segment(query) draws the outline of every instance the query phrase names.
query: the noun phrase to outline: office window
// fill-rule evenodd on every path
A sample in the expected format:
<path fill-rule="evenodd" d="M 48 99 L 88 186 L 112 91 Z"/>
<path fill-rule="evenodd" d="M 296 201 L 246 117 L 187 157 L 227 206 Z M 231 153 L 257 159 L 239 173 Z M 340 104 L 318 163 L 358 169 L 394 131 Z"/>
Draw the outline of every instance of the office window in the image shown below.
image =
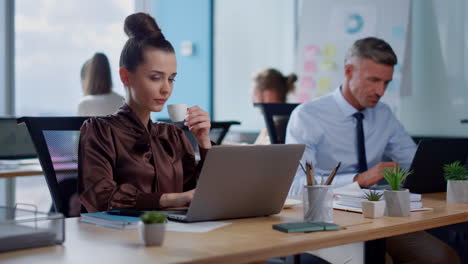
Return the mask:
<path fill-rule="evenodd" d="M 110 60 L 114 90 L 124 96 L 124 89 L 119 79 L 118 72 L 118 63 L 121 50 L 127 38 L 123 32 L 123 23 L 126 16 L 134 12 L 134 1 L 128 0 L 102 0 L 98 1 L 88 0 L 77 1 L 73 0 L 23 0 L 15 2 L 15 106 L 16 116 L 30 115 L 35 116 L 45 116 L 49 115 L 60 116 L 75 115 L 82 92 L 80 77 L 80 71 L 84 62 L 96 52 L 104 52 Z M 43 176 L 18 177 L 16 183 L 16 202 L 35 204 L 42 211 L 48 211 L 51 205 L 51 199 Z"/>
<path fill-rule="evenodd" d="M 468 26 L 468 2 L 464 0 L 457 0 L 445 2 L 434 0 L 428 1 L 422 0 L 411 1 L 412 9 L 411 50 L 410 54 L 412 63 L 411 70 L 410 94 L 401 98 L 402 113 L 401 121 L 410 134 L 421 136 L 466 137 L 468 133 L 468 124 L 461 124 L 459 120 L 468 118 L 467 108 L 468 102 L 468 34 L 466 30 Z"/>
<path fill-rule="evenodd" d="M 82 95 L 80 80 L 80 70 L 84 62 L 96 52 L 104 52 L 110 60 L 114 87 L 115 91 L 123 95 L 124 90 L 118 78 L 118 62 L 121 50 L 127 38 L 123 32 L 123 22 L 126 16 L 134 11 L 134 2 L 129 0 L 103 0 L 99 1 L 87 0 L 78 1 L 40 0 L 23 0 L 15 2 L 15 30 L 16 34 L 15 53 L 16 74 L 15 72 L 16 115 L 74 115 L 77 111 L 77 106 Z"/>
<path fill-rule="evenodd" d="M 236 1 L 217 1 L 214 6 L 215 15 L 214 21 L 214 120 L 238 120 L 242 122 L 241 126 L 234 126 L 231 131 L 247 131 L 258 132 L 265 126 L 262 116 L 252 105 L 252 73 L 268 68 L 275 68 L 286 74 L 294 72 L 295 14 L 295 1 L 267 0 L 240 0 Z M 242 19 L 237 15 L 242 13 Z"/>

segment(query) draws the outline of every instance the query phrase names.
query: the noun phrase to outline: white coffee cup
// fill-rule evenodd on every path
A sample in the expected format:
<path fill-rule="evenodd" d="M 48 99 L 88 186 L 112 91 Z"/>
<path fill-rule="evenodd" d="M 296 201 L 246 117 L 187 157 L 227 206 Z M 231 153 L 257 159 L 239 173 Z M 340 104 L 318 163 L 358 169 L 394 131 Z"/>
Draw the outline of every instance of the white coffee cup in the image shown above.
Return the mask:
<path fill-rule="evenodd" d="M 174 122 L 179 122 L 184 121 L 185 118 L 187 113 L 187 105 L 185 104 L 171 104 L 167 106 L 169 115 L 171 120 Z"/>

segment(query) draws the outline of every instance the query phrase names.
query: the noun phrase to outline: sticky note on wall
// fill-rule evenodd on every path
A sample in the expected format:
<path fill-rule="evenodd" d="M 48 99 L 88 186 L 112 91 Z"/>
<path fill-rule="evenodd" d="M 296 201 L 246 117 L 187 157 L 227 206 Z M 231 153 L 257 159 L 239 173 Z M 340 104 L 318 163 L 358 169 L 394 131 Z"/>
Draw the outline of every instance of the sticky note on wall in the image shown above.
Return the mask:
<path fill-rule="evenodd" d="M 308 72 L 311 73 L 316 71 L 316 61 L 314 60 L 307 60 L 304 62 L 304 66 L 303 68 L 304 72 Z"/>
<path fill-rule="evenodd" d="M 328 91 L 331 89 L 331 78 L 329 77 L 323 77 L 318 80 L 317 88 L 318 90 L 323 92 Z"/>
<path fill-rule="evenodd" d="M 303 91 L 299 93 L 298 94 L 296 98 L 299 103 L 303 103 L 309 101 L 310 99 L 310 93 Z"/>
<path fill-rule="evenodd" d="M 336 55 L 336 46 L 331 44 L 327 44 L 329 45 L 325 45 L 323 50 L 323 54 L 322 55 L 326 57 L 335 57 Z"/>
<path fill-rule="evenodd" d="M 395 40 L 404 40 L 405 38 L 405 27 L 401 26 L 394 26 L 392 29 L 392 38 Z"/>
<path fill-rule="evenodd" d="M 335 61 L 331 59 L 324 59 L 320 65 L 320 70 L 325 71 L 333 71 L 337 69 L 337 67 Z"/>
<path fill-rule="evenodd" d="M 305 47 L 304 54 L 306 58 L 308 58 L 313 57 L 319 55 L 320 51 L 318 46 L 316 45 L 308 45 Z"/>
<path fill-rule="evenodd" d="M 313 77 L 309 76 L 303 76 L 300 81 L 300 87 L 304 89 L 312 89 L 314 86 L 314 81 Z"/>

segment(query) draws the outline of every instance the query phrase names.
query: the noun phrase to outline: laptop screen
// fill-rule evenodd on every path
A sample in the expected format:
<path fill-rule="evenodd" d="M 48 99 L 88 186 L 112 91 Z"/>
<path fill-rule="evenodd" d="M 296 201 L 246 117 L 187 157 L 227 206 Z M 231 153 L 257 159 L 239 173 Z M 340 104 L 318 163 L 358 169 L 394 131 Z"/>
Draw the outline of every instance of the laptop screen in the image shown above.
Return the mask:
<path fill-rule="evenodd" d="M 443 192 L 446 190 L 446 183 L 443 174 L 443 166 L 455 161 L 459 161 L 466 166 L 468 157 L 468 138 L 428 138 L 424 139 L 421 139 L 418 145 L 418 149 L 413 160 L 411 167 L 413 174 L 408 177 L 403 187 L 410 189 L 411 192 L 420 193 Z"/>
<path fill-rule="evenodd" d="M 23 124 L 18 125 L 16 118 L 0 118 L 0 159 L 18 159 L 33 158 L 37 157 L 32 141 L 26 126 Z"/>

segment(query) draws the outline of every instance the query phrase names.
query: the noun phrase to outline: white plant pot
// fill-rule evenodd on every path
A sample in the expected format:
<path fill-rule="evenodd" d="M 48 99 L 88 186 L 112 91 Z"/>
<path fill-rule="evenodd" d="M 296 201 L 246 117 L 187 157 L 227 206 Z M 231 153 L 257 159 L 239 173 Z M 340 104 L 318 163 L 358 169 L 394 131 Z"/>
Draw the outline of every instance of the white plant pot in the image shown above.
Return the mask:
<path fill-rule="evenodd" d="M 384 197 L 386 205 L 385 208 L 385 215 L 390 216 L 410 216 L 410 197 L 408 189 L 402 189 L 398 191 L 388 190 L 384 190 Z"/>
<path fill-rule="evenodd" d="M 362 206 L 363 216 L 367 218 L 379 218 L 384 216 L 385 206 L 385 201 L 383 200 L 377 201 L 373 201 L 363 200 L 362 202 Z"/>
<path fill-rule="evenodd" d="M 147 224 L 141 223 L 139 227 L 140 232 L 140 236 L 143 244 L 146 246 L 161 246 L 164 240 L 166 227 L 166 223 L 151 224 Z"/>
<path fill-rule="evenodd" d="M 446 196 L 448 204 L 449 203 L 468 203 L 468 180 L 448 180 L 447 183 L 447 191 Z"/>

